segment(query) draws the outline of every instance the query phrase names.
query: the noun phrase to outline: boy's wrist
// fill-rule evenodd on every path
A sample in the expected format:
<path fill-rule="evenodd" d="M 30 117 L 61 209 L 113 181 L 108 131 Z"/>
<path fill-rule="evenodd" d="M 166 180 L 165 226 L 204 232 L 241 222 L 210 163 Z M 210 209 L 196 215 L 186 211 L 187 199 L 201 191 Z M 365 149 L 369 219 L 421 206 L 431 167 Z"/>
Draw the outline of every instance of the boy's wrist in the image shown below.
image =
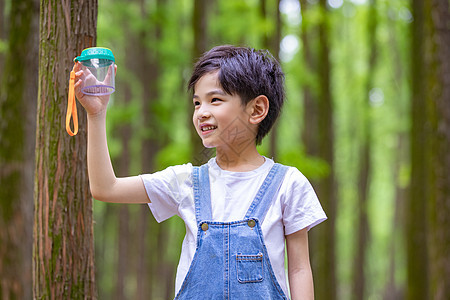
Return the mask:
<path fill-rule="evenodd" d="M 106 109 L 95 113 L 87 113 L 87 118 L 92 121 L 98 120 L 101 119 L 101 120 L 106 118 Z"/>

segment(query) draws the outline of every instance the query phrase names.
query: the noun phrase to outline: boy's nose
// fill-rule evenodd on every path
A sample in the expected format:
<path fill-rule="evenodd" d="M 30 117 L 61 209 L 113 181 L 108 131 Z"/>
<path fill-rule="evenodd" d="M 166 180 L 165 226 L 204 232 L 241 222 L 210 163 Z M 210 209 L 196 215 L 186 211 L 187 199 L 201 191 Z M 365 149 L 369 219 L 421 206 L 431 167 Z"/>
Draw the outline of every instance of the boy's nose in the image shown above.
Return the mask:
<path fill-rule="evenodd" d="M 200 108 L 197 114 L 197 117 L 199 120 L 209 118 L 211 115 L 211 113 L 207 110 Z"/>

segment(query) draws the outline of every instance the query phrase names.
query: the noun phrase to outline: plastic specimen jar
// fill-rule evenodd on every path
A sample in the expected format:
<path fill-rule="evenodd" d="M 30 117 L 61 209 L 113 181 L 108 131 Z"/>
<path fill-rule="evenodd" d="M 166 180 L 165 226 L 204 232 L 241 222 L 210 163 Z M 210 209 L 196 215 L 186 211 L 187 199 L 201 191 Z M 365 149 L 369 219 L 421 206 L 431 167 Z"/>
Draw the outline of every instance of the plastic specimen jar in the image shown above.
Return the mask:
<path fill-rule="evenodd" d="M 81 68 L 84 72 L 81 89 L 83 94 L 97 96 L 109 95 L 115 91 L 115 59 L 111 49 L 100 47 L 94 47 L 92 48 L 88 48 L 83 50 L 80 56 L 79 56 L 74 59 L 75 62 L 79 61 L 81 64 Z"/>

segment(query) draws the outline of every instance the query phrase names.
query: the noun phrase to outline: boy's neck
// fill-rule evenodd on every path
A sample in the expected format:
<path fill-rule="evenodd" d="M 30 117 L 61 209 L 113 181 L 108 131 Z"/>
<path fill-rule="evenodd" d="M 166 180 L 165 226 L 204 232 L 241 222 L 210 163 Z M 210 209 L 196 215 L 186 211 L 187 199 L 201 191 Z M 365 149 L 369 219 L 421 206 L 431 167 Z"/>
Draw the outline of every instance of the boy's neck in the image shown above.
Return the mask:
<path fill-rule="evenodd" d="M 256 148 L 256 145 L 249 145 L 243 152 L 237 153 L 230 148 L 224 149 L 216 148 L 216 162 L 221 169 L 229 171 L 238 172 L 245 172 L 254 170 L 261 166 L 265 162 L 265 158 L 259 154 Z"/>

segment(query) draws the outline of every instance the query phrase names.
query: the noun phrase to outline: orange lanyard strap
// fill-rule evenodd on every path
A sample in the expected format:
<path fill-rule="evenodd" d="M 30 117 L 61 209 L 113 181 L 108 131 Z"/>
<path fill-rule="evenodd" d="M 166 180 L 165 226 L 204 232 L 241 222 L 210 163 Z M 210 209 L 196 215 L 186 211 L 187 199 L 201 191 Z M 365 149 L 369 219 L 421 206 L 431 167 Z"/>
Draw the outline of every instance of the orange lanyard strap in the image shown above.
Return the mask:
<path fill-rule="evenodd" d="M 78 120 L 76 104 L 75 96 L 74 91 L 75 73 L 73 69 L 70 73 L 69 89 L 68 96 L 67 112 L 66 117 L 66 130 L 69 135 L 72 136 L 76 135 L 78 131 Z M 70 125 L 70 119 L 73 118 L 74 131 L 71 130 Z"/>

